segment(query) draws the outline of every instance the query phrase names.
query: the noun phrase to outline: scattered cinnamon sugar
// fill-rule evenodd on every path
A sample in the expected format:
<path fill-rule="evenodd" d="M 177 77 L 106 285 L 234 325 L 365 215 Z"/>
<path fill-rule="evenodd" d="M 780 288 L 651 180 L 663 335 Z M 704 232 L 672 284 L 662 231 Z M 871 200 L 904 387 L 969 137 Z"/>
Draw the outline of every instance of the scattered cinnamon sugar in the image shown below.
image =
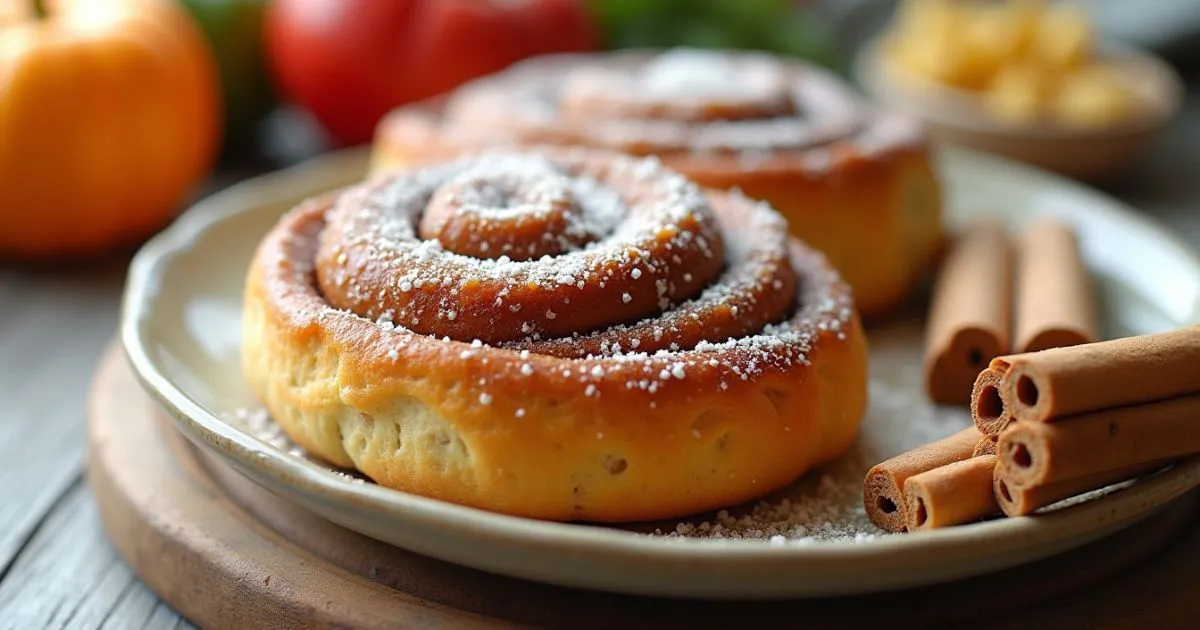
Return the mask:
<path fill-rule="evenodd" d="M 259 407 L 254 408 L 238 407 L 224 417 L 227 422 L 242 429 L 248 433 L 278 449 L 287 452 L 292 455 L 304 456 L 304 451 L 292 442 L 277 423 L 273 421 L 266 409 Z"/>
<path fill-rule="evenodd" d="M 720 510 L 712 518 L 698 522 L 686 521 L 677 523 L 674 529 L 657 529 L 652 535 L 673 538 L 762 539 L 771 544 L 807 544 L 829 540 L 847 540 L 864 541 L 890 535 L 871 523 L 861 505 L 861 481 L 857 484 L 847 484 L 840 473 L 823 473 L 815 483 L 802 484 L 810 487 L 796 497 L 785 496 L 779 499 L 759 501 L 748 510 Z"/>

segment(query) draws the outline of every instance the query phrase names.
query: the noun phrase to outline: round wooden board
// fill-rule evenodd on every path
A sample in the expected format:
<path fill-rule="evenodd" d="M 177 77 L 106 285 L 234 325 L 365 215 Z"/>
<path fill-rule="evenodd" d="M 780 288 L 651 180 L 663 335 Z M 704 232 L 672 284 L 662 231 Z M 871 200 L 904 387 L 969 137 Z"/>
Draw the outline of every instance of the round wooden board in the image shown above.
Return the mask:
<path fill-rule="evenodd" d="M 193 446 L 170 427 L 154 401 L 141 390 L 115 343 L 101 363 L 93 385 L 89 422 L 89 476 L 109 538 L 147 586 L 187 618 L 203 627 L 477 628 L 531 626 L 564 628 L 843 627 L 926 627 L 934 623 L 980 627 L 1125 628 L 1135 626 L 1159 628 L 1192 627 L 1200 612 L 1200 564 L 1200 520 L 1195 509 L 1198 494 L 1188 494 L 1134 527 L 1083 548 L 1026 567 L 936 587 L 850 598 L 749 603 L 652 599 L 573 590 L 492 575 L 405 552 L 336 526 L 275 497 Z"/>

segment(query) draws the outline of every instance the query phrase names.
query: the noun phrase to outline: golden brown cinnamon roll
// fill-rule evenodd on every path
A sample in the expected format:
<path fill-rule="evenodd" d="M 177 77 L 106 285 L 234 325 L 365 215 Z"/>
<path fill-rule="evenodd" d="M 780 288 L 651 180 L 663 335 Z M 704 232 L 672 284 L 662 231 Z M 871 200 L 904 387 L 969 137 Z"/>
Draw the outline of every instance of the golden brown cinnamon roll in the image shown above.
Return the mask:
<path fill-rule="evenodd" d="M 375 143 L 374 166 L 378 171 L 433 160 L 488 146 L 541 144 L 597 147 L 637 155 L 656 155 L 669 167 L 708 188 L 737 188 L 749 196 L 768 201 L 787 218 L 793 234 L 825 253 L 854 289 L 858 306 L 865 315 L 881 314 L 901 302 L 924 277 L 942 241 L 940 188 L 933 172 L 924 131 L 912 120 L 872 109 L 835 76 L 806 63 L 760 54 L 679 49 L 662 52 L 643 51 L 542 57 L 517 64 L 505 72 L 471 82 L 440 101 L 401 108 L 381 122 Z"/>
<path fill-rule="evenodd" d="M 765 204 L 737 194 L 705 191 L 652 159 L 565 148 L 537 153 L 488 152 L 382 177 L 294 209 L 265 237 L 251 265 L 245 297 L 244 366 L 250 383 L 285 431 L 305 449 L 339 466 L 355 468 L 382 485 L 481 508 L 537 518 L 625 521 L 682 515 L 742 502 L 786 485 L 811 468 L 840 454 L 856 436 L 866 399 L 865 341 L 848 289 L 820 255 L 788 235 L 783 219 Z"/>

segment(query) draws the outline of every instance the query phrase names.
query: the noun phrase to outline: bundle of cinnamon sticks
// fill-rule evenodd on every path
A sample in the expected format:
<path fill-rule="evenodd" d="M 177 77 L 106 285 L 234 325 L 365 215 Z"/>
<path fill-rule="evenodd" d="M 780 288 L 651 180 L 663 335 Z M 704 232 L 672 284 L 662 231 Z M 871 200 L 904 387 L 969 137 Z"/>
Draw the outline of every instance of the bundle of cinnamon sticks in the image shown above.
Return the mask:
<path fill-rule="evenodd" d="M 1062 222 L 1043 218 L 1025 232 L 1015 257 L 1003 226 L 993 221 L 979 221 L 965 232 L 948 255 L 935 288 L 927 332 L 925 374 L 928 395 L 937 403 L 969 405 L 974 426 L 874 466 L 864 480 L 864 506 L 873 522 L 891 532 L 946 527 L 996 515 L 1023 516 L 1061 500 L 1158 470 L 1181 456 L 1200 452 L 1200 327 L 1099 342 L 1091 283 L 1073 230 Z"/>
<path fill-rule="evenodd" d="M 869 471 L 864 486 L 864 501 L 869 516 L 879 526 L 890 531 L 910 531 L 956 525 L 1003 513 L 1009 516 L 1025 515 L 1067 498 L 1151 473 L 1184 456 L 1200 453 L 1200 326 L 1166 332 L 998 357 L 977 376 L 972 393 L 973 426 L 954 435 L 883 462 Z"/>
<path fill-rule="evenodd" d="M 1200 327 L 1191 327 L 1175 331 L 996 359 L 988 370 L 1001 373 L 999 393 L 1006 414 L 1012 418 L 998 432 L 995 494 L 1001 508 L 1008 515 L 1024 515 L 1065 498 L 1162 468 L 1167 461 L 1200 451 Z"/>
<path fill-rule="evenodd" d="M 925 379 L 928 396 L 940 404 L 967 405 L 974 378 L 997 356 L 1088 343 L 1097 340 L 1097 326 L 1091 282 L 1080 253 L 1076 237 L 1070 225 L 1054 219 L 1040 219 L 1027 229 L 1015 253 L 1003 226 L 992 220 L 978 220 L 959 237 L 944 262 L 935 287 L 927 328 L 925 358 Z"/>

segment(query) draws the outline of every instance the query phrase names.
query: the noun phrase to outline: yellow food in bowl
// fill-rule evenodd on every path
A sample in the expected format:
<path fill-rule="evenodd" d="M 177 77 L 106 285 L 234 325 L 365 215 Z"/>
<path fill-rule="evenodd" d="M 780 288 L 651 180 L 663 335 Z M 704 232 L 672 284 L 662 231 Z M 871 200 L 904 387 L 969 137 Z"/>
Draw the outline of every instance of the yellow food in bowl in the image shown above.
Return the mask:
<path fill-rule="evenodd" d="M 1065 75 L 1060 80 L 1061 87 L 1052 105 L 1056 118 L 1066 124 L 1081 126 L 1099 126 L 1123 120 L 1133 113 L 1135 103 L 1121 77 L 1106 67 L 1087 67 Z"/>
<path fill-rule="evenodd" d="M 1018 124 L 1051 123 L 1073 127 L 1097 127 L 1118 123 L 1137 112 L 1137 97 L 1120 75 L 1095 53 L 1093 28 L 1087 14 L 1079 5 L 1060 3 L 1050 4 L 1042 0 L 1009 0 L 1002 2 L 939 0 L 904 0 L 883 49 L 893 62 L 910 74 L 921 79 L 979 94 L 984 110 L 998 120 Z"/>
<path fill-rule="evenodd" d="M 1048 95 L 1051 91 L 1051 77 L 1039 67 L 1027 65 L 1012 65 L 999 71 L 984 94 L 984 104 L 994 115 L 1004 120 L 1019 123 L 1034 123 L 1040 116 L 1046 104 Z"/>

